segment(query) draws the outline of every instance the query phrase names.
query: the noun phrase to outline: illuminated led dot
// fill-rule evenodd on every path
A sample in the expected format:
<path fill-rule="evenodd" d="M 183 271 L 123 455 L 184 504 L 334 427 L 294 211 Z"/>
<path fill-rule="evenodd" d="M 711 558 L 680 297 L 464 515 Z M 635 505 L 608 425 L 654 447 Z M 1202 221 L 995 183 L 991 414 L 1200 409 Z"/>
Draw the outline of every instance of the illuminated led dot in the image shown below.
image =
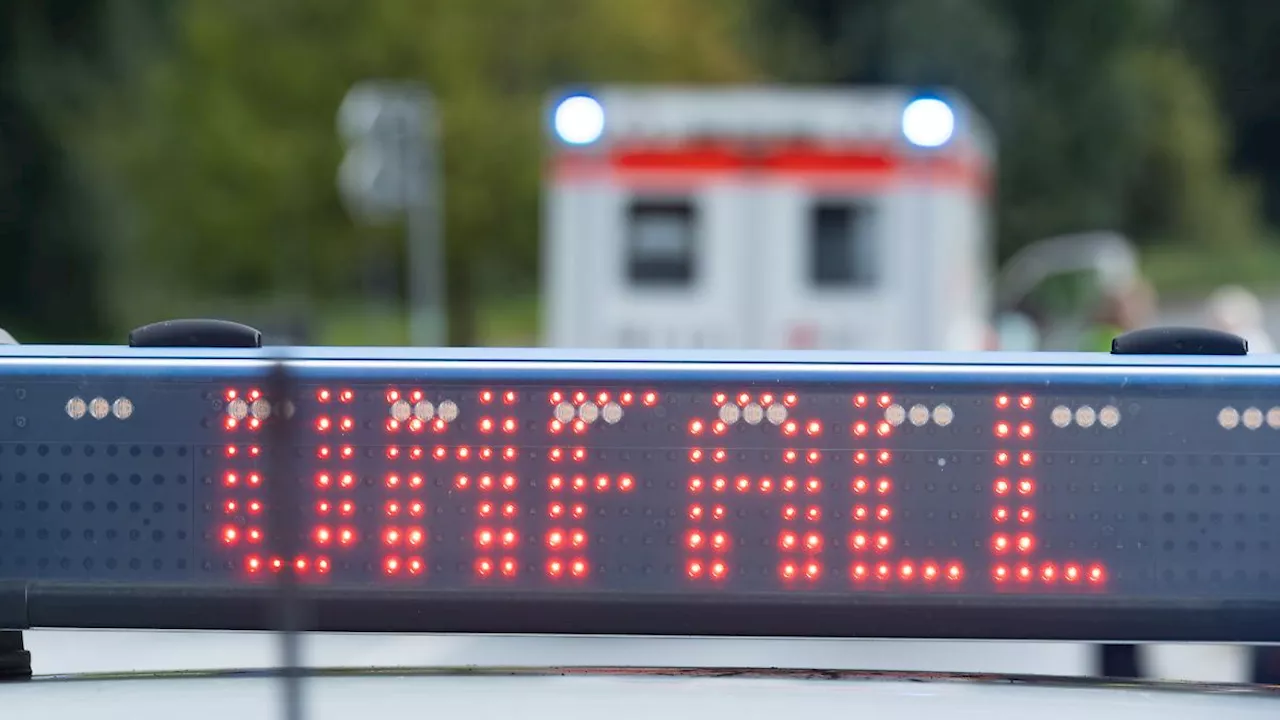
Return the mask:
<path fill-rule="evenodd" d="M 1019 512 L 1019 522 L 1026 524 L 1032 522 L 1034 518 L 1034 513 L 1032 509 L 1023 507 Z"/>
<path fill-rule="evenodd" d="M 811 436 L 816 436 L 821 434 L 822 427 L 820 422 L 816 420 L 812 420 L 805 424 L 805 433 Z"/>
<path fill-rule="evenodd" d="M 224 543 L 230 545 L 235 543 L 238 539 L 239 535 L 238 531 L 235 527 L 227 526 L 222 533 L 222 538 Z"/>
<path fill-rule="evenodd" d="M 862 533 L 854 533 L 850 538 L 850 546 L 857 550 L 865 549 L 868 544 L 868 537 Z"/>
<path fill-rule="evenodd" d="M 792 579 L 797 575 L 798 571 L 797 567 L 794 563 L 786 562 L 781 565 L 779 571 L 782 578 L 788 580 Z"/>
<path fill-rule="evenodd" d="M 339 542 L 344 545 L 351 545 L 356 539 L 356 534 L 351 528 L 343 528 L 338 532 Z"/>
<path fill-rule="evenodd" d="M 1010 431 L 1009 423 L 1003 422 L 999 422 L 995 425 L 994 432 L 997 437 L 1007 437 Z"/>
<path fill-rule="evenodd" d="M 887 422 L 894 426 L 899 426 L 907 419 L 907 411 L 900 405 L 896 404 L 892 404 L 885 409 L 884 418 Z"/>
<path fill-rule="evenodd" d="M 1063 571 L 1063 577 L 1068 582 L 1077 582 L 1081 576 L 1081 572 L 1079 567 L 1073 564 L 1067 564 Z"/>
<path fill-rule="evenodd" d="M 698 578 L 702 576 L 703 572 L 703 565 L 697 561 L 690 561 L 687 566 L 687 575 L 691 578 Z"/>
<path fill-rule="evenodd" d="M 1031 495 L 1034 491 L 1034 484 L 1032 480 L 1024 478 L 1018 481 L 1018 492 L 1023 495 Z"/>
<path fill-rule="evenodd" d="M 945 427 L 951 424 L 954 418 L 954 412 L 947 404 L 940 404 L 933 409 L 933 420 L 938 426 Z"/>
<path fill-rule="evenodd" d="M 996 552 L 1002 553 L 1007 551 L 1011 544 L 1007 535 L 999 534 L 992 537 L 992 549 Z"/>
<path fill-rule="evenodd" d="M 575 519 L 582 519 L 586 514 L 586 509 L 585 505 L 579 504 L 574 504 L 571 509 L 571 516 Z"/>
<path fill-rule="evenodd" d="M 788 415 L 787 407 L 783 405 L 775 404 L 768 407 L 765 414 L 768 421 L 775 426 L 784 423 Z"/>
<path fill-rule="evenodd" d="M 410 504 L 409 509 L 410 515 L 417 517 L 422 515 L 425 511 L 425 507 L 423 503 L 419 501 L 415 501 Z"/>
<path fill-rule="evenodd" d="M 1009 396 L 1005 395 L 998 395 L 995 402 L 997 408 L 1004 409 L 1010 407 L 1011 400 Z"/>
<path fill-rule="evenodd" d="M 875 545 L 877 550 L 882 551 L 888 550 L 891 546 L 891 539 L 887 534 L 881 533 L 876 535 L 875 540 Z"/>
<path fill-rule="evenodd" d="M 864 477 L 858 477 L 853 480 L 852 484 L 852 488 L 855 493 L 860 494 L 866 493 L 870 486 L 869 481 Z"/>
<path fill-rule="evenodd" d="M 1031 409 L 1034 404 L 1034 398 L 1029 395 L 1022 395 L 1019 399 L 1019 406 L 1023 409 Z"/>
<path fill-rule="evenodd" d="M 1248 429 L 1255 430 L 1261 427 L 1264 419 L 1264 414 L 1259 408 L 1251 407 L 1245 410 L 1242 414 L 1243 425 Z"/>
<path fill-rule="evenodd" d="M 476 561 L 475 568 L 476 574 L 482 577 L 487 577 L 491 575 L 493 570 L 493 564 L 491 560 L 487 559 L 480 559 Z"/>
<path fill-rule="evenodd" d="M 1025 582 L 1030 580 L 1033 574 L 1033 572 L 1030 566 L 1024 564 L 1019 566 L 1017 569 L 1017 577 L 1019 581 Z"/>
<path fill-rule="evenodd" d="M 575 577 L 582 577 L 586 575 L 588 567 L 585 561 L 581 560 L 574 560 L 571 564 L 571 574 Z"/>
<path fill-rule="evenodd" d="M 1065 428 L 1071 424 L 1073 415 L 1070 408 L 1063 405 L 1054 407 L 1050 414 L 1051 421 L 1056 427 Z"/>
<path fill-rule="evenodd" d="M 876 489 L 879 494 L 884 495 L 889 493 L 892 487 L 891 481 L 887 478 L 881 478 L 877 483 Z"/>
<path fill-rule="evenodd" d="M 819 507 L 815 506 L 810 506 L 806 512 L 806 518 L 813 523 L 821 519 L 821 511 Z"/>
<path fill-rule="evenodd" d="M 998 451 L 996 454 L 994 459 L 997 465 L 1003 466 L 1008 464 L 1010 460 L 1009 452 L 1004 451 Z"/>
<path fill-rule="evenodd" d="M 936 579 L 939 573 L 939 570 L 937 566 L 931 563 L 927 563 L 921 567 L 921 577 L 926 581 L 932 581 Z"/>
<path fill-rule="evenodd" d="M 642 401 L 645 406 L 651 407 L 657 404 L 658 400 L 658 396 L 656 392 L 652 391 L 646 391 L 642 397 Z"/>
<path fill-rule="evenodd" d="M 744 420 L 751 425 L 759 425 L 765 418 L 766 412 L 761 406 L 755 403 L 749 403 L 743 408 L 742 415 Z"/>
<path fill-rule="evenodd" d="M 813 551 L 819 550 L 822 545 L 822 537 L 816 533 L 810 533 L 805 536 L 804 544 L 806 549 Z"/>
<path fill-rule="evenodd" d="M 960 565 L 952 563 L 954 564 L 949 565 L 946 572 L 948 580 L 957 581 L 961 579 L 963 575 L 963 571 Z"/>
<path fill-rule="evenodd" d="M 254 528 L 250 528 L 246 533 L 250 542 L 252 543 L 256 543 L 260 542 L 262 538 L 262 534 L 261 530 Z"/>
<path fill-rule="evenodd" d="M 1076 422 L 1080 427 L 1085 428 L 1091 427 L 1097 419 L 1096 414 L 1092 407 L 1086 405 L 1077 409 L 1076 414 Z"/>
<path fill-rule="evenodd" d="M 822 487 L 822 483 L 820 479 L 813 476 L 806 481 L 806 491 L 811 494 L 818 493 Z"/>
<path fill-rule="evenodd" d="M 850 570 L 851 577 L 855 580 L 864 580 L 869 576 L 870 571 L 867 565 L 863 563 L 854 563 Z"/>
<path fill-rule="evenodd" d="M 1280 407 L 1273 407 L 1266 413 L 1266 421 L 1269 426 L 1274 429 L 1280 428 Z"/>
<path fill-rule="evenodd" d="M 87 404 L 81 397 L 73 397 L 67 401 L 65 408 L 67 415 L 73 419 L 80 419 L 87 413 Z"/>
<path fill-rule="evenodd" d="M 413 416 L 411 404 L 405 400 L 401 399 L 394 402 L 390 408 L 390 415 L 398 422 L 407 422 Z"/>
<path fill-rule="evenodd" d="M 417 558 L 411 558 L 405 563 L 410 573 L 416 575 L 424 571 L 425 566 L 422 560 Z"/>
<path fill-rule="evenodd" d="M 515 560 L 509 558 L 502 560 L 501 567 L 501 571 L 504 577 L 513 577 L 517 574 L 518 566 Z"/>
<path fill-rule="evenodd" d="M 711 575 L 713 579 L 722 579 L 727 575 L 728 569 L 726 564 L 721 561 L 712 562 L 711 569 Z"/>
<path fill-rule="evenodd" d="M 875 574 L 877 578 L 881 580 L 887 580 L 891 575 L 892 571 L 890 565 L 887 563 L 881 563 L 876 566 Z"/>
<path fill-rule="evenodd" d="M 1003 565 L 998 565 L 993 568 L 992 573 L 993 579 L 998 582 L 1003 582 L 1009 577 L 1009 569 Z"/>
<path fill-rule="evenodd" d="M 909 562 L 904 562 L 900 565 L 899 574 L 903 580 L 908 581 L 912 579 L 915 575 L 915 568 L 913 564 Z"/>
<path fill-rule="evenodd" d="M 440 402 L 437 411 L 438 417 L 447 423 L 452 422 L 457 419 L 459 413 L 459 409 L 456 403 L 451 400 L 445 400 Z"/>
<path fill-rule="evenodd" d="M 602 406 L 601 416 L 606 424 L 616 424 L 623 418 L 623 408 L 617 402 L 609 402 Z"/>
<path fill-rule="evenodd" d="M 1017 547 L 1020 552 L 1026 553 L 1031 551 L 1034 546 L 1034 539 L 1029 535 L 1020 535 L 1017 540 Z"/>
<path fill-rule="evenodd" d="M 721 421 L 729 425 L 736 423 L 741 417 L 741 411 L 737 405 L 729 403 L 719 405 L 718 416 Z"/>
<path fill-rule="evenodd" d="M 594 423 L 599 417 L 600 411 L 597 405 L 588 401 L 579 408 L 578 413 L 580 419 L 589 424 Z"/>
<path fill-rule="evenodd" d="M 1050 564 L 1045 564 L 1041 570 L 1041 578 L 1046 582 L 1051 582 L 1055 580 L 1057 576 L 1056 568 Z"/>
<path fill-rule="evenodd" d="M 1099 583 L 1105 579 L 1105 574 L 1103 568 L 1099 565 L 1093 565 L 1088 572 L 1088 578 L 1090 582 Z"/>
<path fill-rule="evenodd" d="M 1238 426 L 1240 418 L 1238 411 L 1232 407 L 1224 407 L 1218 414 L 1218 422 L 1220 426 L 1226 429 L 1233 429 Z"/>

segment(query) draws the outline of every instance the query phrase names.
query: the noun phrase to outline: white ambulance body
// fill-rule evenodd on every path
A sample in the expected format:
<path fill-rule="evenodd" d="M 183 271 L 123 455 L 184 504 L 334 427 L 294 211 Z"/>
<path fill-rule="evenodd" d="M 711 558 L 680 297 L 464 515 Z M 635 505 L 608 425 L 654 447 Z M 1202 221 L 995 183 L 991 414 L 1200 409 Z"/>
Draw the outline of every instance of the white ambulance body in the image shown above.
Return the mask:
<path fill-rule="evenodd" d="M 552 147 L 545 183 L 543 255 L 544 344 L 557 347 L 974 350 L 984 347 L 991 302 L 992 257 L 987 216 L 995 146 L 983 120 L 955 94 L 923 96 L 902 89 L 678 88 L 611 88 L 561 96 L 549 107 Z"/>

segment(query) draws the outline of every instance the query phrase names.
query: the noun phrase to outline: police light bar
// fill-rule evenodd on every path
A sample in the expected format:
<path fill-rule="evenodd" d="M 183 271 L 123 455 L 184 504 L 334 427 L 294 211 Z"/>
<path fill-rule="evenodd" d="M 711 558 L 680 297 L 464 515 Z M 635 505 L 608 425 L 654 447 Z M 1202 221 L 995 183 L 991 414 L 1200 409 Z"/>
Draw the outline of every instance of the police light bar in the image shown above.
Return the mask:
<path fill-rule="evenodd" d="M 287 577 L 307 609 L 305 628 L 335 631 L 417 631 L 1267 642 L 1280 640 L 1280 365 L 1257 357 L 1034 355 L 665 354 L 318 349 L 180 349 L 12 346 L 0 349 L 0 626 L 270 629 L 276 586 Z"/>

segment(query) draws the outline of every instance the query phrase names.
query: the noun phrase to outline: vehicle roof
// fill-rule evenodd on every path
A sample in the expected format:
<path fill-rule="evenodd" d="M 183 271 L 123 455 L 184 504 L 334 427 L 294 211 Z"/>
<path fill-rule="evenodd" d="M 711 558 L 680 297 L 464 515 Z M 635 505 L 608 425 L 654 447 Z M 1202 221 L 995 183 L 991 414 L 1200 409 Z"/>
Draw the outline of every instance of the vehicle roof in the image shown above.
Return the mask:
<path fill-rule="evenodd" d="M 1193 693 L 1171 685 L 1086 685 L 1076 681 L 1026 681 L 1001 677 L 950 677 L 854 672 L 553 668 L 536 670 L 521 669 L 398 671 L 378 673 L 350 669 L 316 674 L 302 680 L 303 717 L 317 720 L 422 716 L 476 720 L 548 717 L 563 720 L 609 717 L 619 720 L 659 717 L 702 720 L 715 717 L 754 718 L 845 716 L 871 710 L 878 720 L 901 718 L 1026 718 L 1033 713 L 1038 720 L 1074 720 L 1091 715 L 1142 719 L 1176 720 L 1225 713 L 1234 718 L 1275 718 L 1280 696 L 1269 690 L 1193 686 Z M 68 717 L 92 706 L 98 718 L 158 717 L 179 709 L 188 720 L 280 718 L 283 693 L 279 679 L 267 673 L 247 673 L 80 679 L 50 678 L 0 687 L 0 701 L 12 717 Z"/>

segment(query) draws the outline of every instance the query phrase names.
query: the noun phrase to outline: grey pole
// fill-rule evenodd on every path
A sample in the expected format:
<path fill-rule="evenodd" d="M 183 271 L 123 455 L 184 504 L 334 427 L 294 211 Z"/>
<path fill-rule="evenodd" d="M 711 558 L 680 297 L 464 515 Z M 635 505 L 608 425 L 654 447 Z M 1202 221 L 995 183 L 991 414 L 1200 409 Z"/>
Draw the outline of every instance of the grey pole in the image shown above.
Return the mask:
<path fill-rule="evenodd" d="M 405 186 L 412 196 L 405 198 L 405 216 L 408 250 L 410 317 L 410 344 L 421 346 L 442 346 L 447 344 L 447 322 L 444 311 L 446 300 L 446 277 L 443 247 L 443 194 L 439 174 L 438 131 L 435 112 L 427 112 L 425 116 L 408 113 L 402 116 L 403 121 L 418 116 L 422 127 L 405 129 L 401 137 L 407 140 L 401 158 L 407 166 L 402 176 L 409 179 Z"/>

